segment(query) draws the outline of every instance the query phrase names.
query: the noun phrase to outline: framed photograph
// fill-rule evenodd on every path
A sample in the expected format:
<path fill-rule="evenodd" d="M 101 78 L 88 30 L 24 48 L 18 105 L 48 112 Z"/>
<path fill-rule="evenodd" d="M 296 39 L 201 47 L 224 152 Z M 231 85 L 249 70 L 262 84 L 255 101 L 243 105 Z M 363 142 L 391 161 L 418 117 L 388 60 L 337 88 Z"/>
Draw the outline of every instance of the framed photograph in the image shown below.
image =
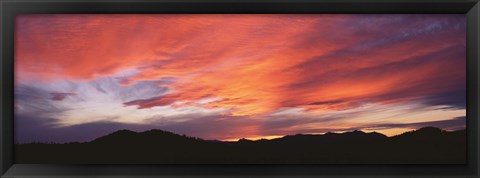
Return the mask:
<path fill-rule="evenodd" d="M 148 1 L 4 0 L 0 2 L 1 22 L 1 120 L 0 177 L 213 177 L 263 177 L 267 176 L 304 177 L 395 177 L 399 176 L 420 177 L 479 177 L 478 103 L 479 99 L 479 6 L 476 0 L 407 1 L 387 0 L 382 1 L 330 0 L 264 0 L 246 1 L 224 0 L 154 0 Z"/>

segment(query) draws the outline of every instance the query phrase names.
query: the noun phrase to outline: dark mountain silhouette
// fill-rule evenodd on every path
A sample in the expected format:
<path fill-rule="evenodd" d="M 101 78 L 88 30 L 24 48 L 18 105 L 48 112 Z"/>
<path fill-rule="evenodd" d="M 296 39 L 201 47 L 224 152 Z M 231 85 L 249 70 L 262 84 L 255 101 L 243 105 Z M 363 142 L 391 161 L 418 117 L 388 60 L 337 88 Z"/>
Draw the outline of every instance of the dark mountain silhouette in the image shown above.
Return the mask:
<path fill-rule="evenodd" d="M 37 143 L 33 144 L 17 144 L 15 152 L 16 163 L 100 164 L 466 164 L 466 134 L 465 130 L 451 132 L 432 127 L 426 127 L 413 131 L 407 132 L 397 136 L 389 137 L 377 132 L 366 133 L 362 131 L 355 131 L 342 133 L 308 134 L 287 135 L 281 138 L 255 140 L 241 139 L 235 142 L 226 142 L 214 140 L 205 140 L 198 138 L 179 135 L 174 133 L 160 130 L 152 130 L 139 133 L 127 130 L 120 130 L 86 143 L 50 144 Z"/>
<path fill-rule="evenodd" d="M 153 144 L 157 142 L 160 142 L 172 144 L 180 144 L 193 142 L 200 141 L 200 139 L 192 137 L 183 136 L 166 131 L 160 130 L 151 130 L 139 133 L 128 130 L 120 130 L 102 137 L 100 137 L 90 142 L 90 144 L 103 145 L 110 145 L 133 144 L 137 144 L 141 145 L 146 144 Z"/>

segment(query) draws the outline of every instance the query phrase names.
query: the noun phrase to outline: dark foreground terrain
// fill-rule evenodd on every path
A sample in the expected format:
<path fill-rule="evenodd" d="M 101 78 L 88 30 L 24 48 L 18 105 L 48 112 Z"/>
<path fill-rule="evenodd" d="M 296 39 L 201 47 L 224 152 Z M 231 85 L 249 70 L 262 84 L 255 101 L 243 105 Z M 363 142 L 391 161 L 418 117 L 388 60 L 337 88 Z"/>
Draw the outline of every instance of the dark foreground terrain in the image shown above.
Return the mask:
<path fill-rule="evenodd" d="M 159 130 L 154 130 L 138 133 L 126 130 L 121 130 L 99 138 L 87 143 L 51 144 L 26 144 L 16 145 L 15 154 L 16 163 L 44 163 L 79 164 L 464 164 L 466 160 L 466 130 L 449 132 L 431 127 L 427 127 L 418 130 L 391 137 L 378 133 L 367 133 L 360 131 L 347 132 L 339 134 L 335 133 L 330 133 L 319 135 L 308 135 L 302 134 L 286 136 L 278 139 L 253 141 L 242 139 L 236 142 L 230 142 L 212 141 L 178 135 L 173 133 Z"/>

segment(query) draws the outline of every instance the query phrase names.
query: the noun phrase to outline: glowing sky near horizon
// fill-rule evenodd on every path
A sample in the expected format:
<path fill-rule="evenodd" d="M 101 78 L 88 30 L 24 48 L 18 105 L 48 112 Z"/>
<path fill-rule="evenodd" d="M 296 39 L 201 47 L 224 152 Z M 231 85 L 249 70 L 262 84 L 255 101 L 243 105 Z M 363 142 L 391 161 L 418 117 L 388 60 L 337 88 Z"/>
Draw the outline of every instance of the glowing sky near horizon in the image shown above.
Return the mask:
<path fill-rule="evenodd" d="M 16 143 L 49 141 L 58 142 L 87 141 L 120 129 L 140 130 L 161 129 L 206 139 L 231 140 L 242 138 L 267 138 L 302 133 L 338 132 L 359 129 L 392 135 L 425 126 L 434 126 L 449 130 L 465 129 L 466 63 L 466 20 L 464 15 L 328 15 L 225 15 L 221 14 L 187 15 L 65 15 L 17 15 L 15 23 L 15 122 Z"/>

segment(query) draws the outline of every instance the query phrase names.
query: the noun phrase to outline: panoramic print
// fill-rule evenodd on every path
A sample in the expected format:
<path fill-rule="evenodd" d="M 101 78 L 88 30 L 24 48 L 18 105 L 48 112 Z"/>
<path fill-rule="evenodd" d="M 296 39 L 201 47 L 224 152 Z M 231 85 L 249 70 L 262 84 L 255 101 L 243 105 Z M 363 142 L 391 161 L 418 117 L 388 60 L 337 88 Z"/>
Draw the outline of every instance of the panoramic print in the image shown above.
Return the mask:
<path fill-rule="evenodd" d="M 15 16 L 15 116 L 14 120 L 15 152 L 15 163 L 90 164 L 466 164 L 466 15 L 401 14 L 144 14 L 28 14 Z"/>

